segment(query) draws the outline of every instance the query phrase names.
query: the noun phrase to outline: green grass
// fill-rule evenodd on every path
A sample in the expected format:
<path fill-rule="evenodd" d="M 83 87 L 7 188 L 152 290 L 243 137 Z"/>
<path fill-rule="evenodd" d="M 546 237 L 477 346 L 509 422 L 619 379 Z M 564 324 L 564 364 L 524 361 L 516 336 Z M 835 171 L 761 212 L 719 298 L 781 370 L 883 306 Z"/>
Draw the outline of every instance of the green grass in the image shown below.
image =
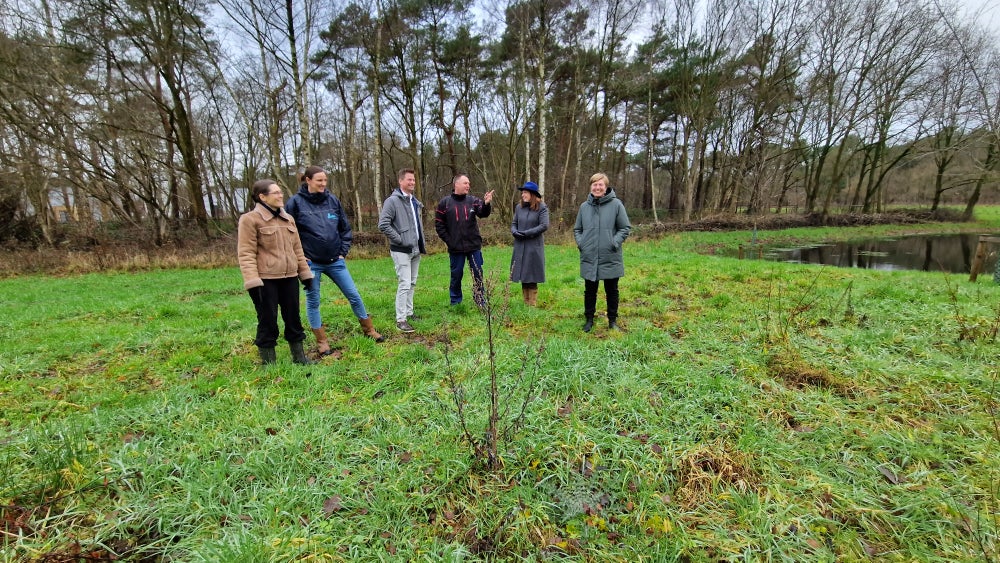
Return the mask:
<path fill-rule="evenodd" d="M 626 277 L 622 279 L 621 333 L 609 333 L 601 319 L 591 335 L 581 333 L 582 286 L 575 247 L 548 246 L 548 283 L 541 285 L 538 310 L 519 304 L 520 289 L 504 283 L 510 248 L 489 248 L 484 253 L 499 310 L 495 340 L 504 405 L 517 413 L 529 380 L 539 380 L 519 431 L 501 443 L 502 470 L 484 471 L 463 439 L 447 384 L 447 365 L 469 394 L 472 429 L 482 429 L 489 383 L 486 325 L 475 308 L 448 308 L 446 254 L 424 258 L 416 296 L 417 334 L 407 337 L 392 329 L 395 280 L 389 258 L 351 261 L 350 268 L 386 342 L 365 340 L 345 300 L 327 285 L 322 310 L 339 357 L 313 366 L 295 366 L 281 347 L 277 366 L 262 370 L 251 342 L 256 320 L 236 268 L 0 280 L 0 561 L 110 560 L 111 552 L 133 561 L 453 560 L 718 561 L 963 561 L 996 560 L 999 462 L 995 421 L 1000 355 L 995 333 L 1000 317 L 1000 288 L 986 275 L 973 285 L 961 274 L 852 270 L 726 258 L 694 253 L 749 241 L 750 232 L 681 234 L 626 243 Z M 919 231 L 997 230 L 1000 211 L 982 207 L 978 224 L 767 232 L 772 240 L 810 240 Z"/>

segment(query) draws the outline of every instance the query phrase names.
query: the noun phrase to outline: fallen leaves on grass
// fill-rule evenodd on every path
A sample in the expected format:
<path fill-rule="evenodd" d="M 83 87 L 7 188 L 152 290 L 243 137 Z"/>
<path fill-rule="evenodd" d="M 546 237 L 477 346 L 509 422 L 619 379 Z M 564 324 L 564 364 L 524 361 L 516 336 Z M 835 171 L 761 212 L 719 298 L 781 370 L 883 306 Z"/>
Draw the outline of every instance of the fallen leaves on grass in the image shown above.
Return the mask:
<path fill-rule="evenodd" d="M 557 409 L 557 414 L 560 416 L 564 416 L 572 413 L 573 409 L 573 395 L 569 395 L 562 406 Z"/>
<path fill-rule="evenodd" d="M 906 481 L 905 477 L 900 476 L 891 469 L 885 465 L 881 465 L 877 467 L 879 472 L 886 480 L 892 484 L 897 485 L 901 483 Z"/>
<path fill-rule="evenodd" d="M 341 496 L 335 494 L 327 499 L 324 503 L 323 508 L 324 513 L 329 516 L 343 509 Z"/>

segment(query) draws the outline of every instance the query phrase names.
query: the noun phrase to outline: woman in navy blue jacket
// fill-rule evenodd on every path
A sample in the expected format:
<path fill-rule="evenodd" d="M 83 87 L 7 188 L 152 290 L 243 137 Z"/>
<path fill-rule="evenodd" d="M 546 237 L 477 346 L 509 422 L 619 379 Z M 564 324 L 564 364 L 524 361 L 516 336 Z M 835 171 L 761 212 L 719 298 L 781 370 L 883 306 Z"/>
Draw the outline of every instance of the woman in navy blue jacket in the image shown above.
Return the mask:
<path fill-rule="evenodd" d="M 338 287 L 350 304 L 366 335 L 380 343 L 385 338 L 376 331 L 358 290 L 347 268 L 345 259 L 350 249 L 353 238 L 351 226 L 338 199 L 327 190 L 327 173 L 319 166 L 309 166 L 303 171 L 301 188 L 285 206 L 285 211 L 295 219 L 304 253 L 315 279 L 306 293 L 306 309 L 308 322 L 316 338 L 320 355 L 332 354 L 320 313 L 321 294 L 320 289 L 322 274 L 326 274 Z"/>

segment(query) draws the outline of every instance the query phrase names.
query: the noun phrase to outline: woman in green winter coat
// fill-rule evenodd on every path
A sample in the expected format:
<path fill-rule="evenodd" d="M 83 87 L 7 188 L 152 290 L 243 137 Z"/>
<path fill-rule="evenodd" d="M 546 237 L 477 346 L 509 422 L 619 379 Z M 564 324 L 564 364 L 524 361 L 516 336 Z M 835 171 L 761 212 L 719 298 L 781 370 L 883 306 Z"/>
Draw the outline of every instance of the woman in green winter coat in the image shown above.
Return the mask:
<path fill-rule="evenodd" d="M 580 273 L 585 282 L 584 307 L 585 321 L 583 332 L 592 331 L 599 283 L 603 279 L 607 303 L 607 315 L 610 330 L 617 330 L 619 296 L 618 283 L 624 272 L 622 245 L 632 229 L 624 205 L 616 196 L 614 190 L 608 187 L 609 179 L 604 173 L 596 173 L 590 179 L 590 194 L 579 210 L 574 227 L 574 235 L 580 254 Z"/>

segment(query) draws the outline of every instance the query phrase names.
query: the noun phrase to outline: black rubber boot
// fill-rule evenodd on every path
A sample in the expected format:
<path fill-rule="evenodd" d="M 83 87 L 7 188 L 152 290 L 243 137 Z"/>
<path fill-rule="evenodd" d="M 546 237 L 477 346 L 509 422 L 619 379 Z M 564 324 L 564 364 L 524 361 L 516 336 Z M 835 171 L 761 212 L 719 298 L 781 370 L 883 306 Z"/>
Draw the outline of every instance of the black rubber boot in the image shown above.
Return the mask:
<path fill-rule="evenodd" d="M 258 349 L 262 365 L 268 365 L 276 363 L 276 353 L 274 347 L 259 347 Z"/>
<path fill-rule="evenodd" d="M 594 322 L 592 317 L 587 317 L 582 329 L 584 332 L 588 333 L 592 330 Z"/>
<path fill-rule="evenodd" d="M 315 363 L 304 354 L 303 342 L 299 341 L 300 342 L 290 342 L 289 345 L 293 363 L 304 365 L 309 365 Z"/>

